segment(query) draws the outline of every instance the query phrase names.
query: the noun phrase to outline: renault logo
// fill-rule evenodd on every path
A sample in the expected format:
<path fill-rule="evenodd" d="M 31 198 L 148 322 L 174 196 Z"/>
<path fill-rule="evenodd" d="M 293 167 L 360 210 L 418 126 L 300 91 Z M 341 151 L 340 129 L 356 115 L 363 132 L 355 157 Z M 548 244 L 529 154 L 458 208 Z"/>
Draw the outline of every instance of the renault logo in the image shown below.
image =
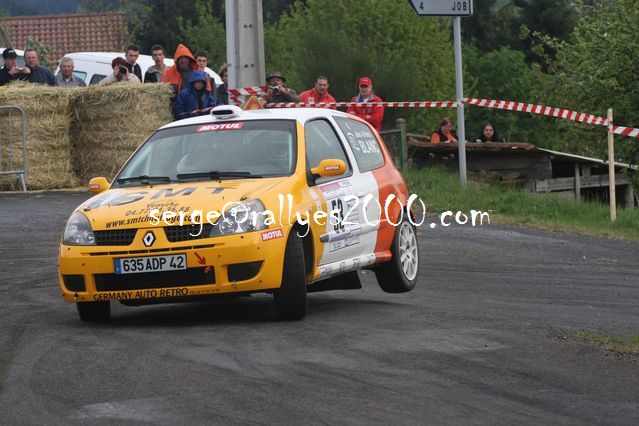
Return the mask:
<path fill-rule="evenodd" d="M 148 247 L 152 246 L 156 239 L 152 231 L 148 231 L 144 236 L 143 238 L 143 242 L 146 247 Z"/>

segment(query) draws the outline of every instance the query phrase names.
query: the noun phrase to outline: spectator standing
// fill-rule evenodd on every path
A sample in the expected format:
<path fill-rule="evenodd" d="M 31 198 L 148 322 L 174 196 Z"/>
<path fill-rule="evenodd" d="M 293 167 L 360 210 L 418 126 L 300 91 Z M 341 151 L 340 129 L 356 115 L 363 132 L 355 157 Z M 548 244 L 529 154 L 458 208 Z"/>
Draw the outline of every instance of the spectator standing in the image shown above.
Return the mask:
<path fill-rule="evenodd" d="M 485 123 L 481 130 L 480 137 L 475 142 L 501 142 L 498 137 L 495 130 L 493 125 L 490 123 Z"/>
<path fill-rule="evenodd" d="M 137 61 L 139 57 L 139 49 L 136 45 L 132 45 L 127 47 L 126 54 L 125 53 L 126 65 L 129 73 L 132 73 L 136 75 L 139 81 L 142 81 L 142 73 L 141 68 Z"/>
<path fill-rule="evenodd" d="M 26 67 L 22 68 L 17 67 L 17 54 L 13 48 L 7 48 L 2 52 L 2 56 L 4 63 L 3 67 L 0 70 L 0 86 L 4 85 L 16 80 L 25 81 L 27 80 L 30 73 L 30 69 Z"/>
<path fill-rule="evenodd" d="M 215 87 L 215 83 L 211 84 L 211 77 L 208 73 L 206 69 L 208 63 L 207 56 L 206 52 L 202 51 L 199 51 L 195 53 L 196 66 L 197 65 L 196 69 L 204 72 L 207 80 L 207 87 L 211 88 L 212 93 L 214 92 L 213 88 Z"/>
<path fill-rule="evenodd" d="M 73 74 L 74 66 L 74 62 L 72 58 L 67 57 L 63 57 L 60 63 L 60 69 L 59 73 L 55 77 L 55 81 L 57 86 L 62 87 L 86 87 L 86 83 L 81 79 Z"/>
<path fill-rule="evenodd" d="M 299 97 L 301 101 L 307 104 L 336 102 L 335 98 L 328 92 L 329 85 L 328 78 L 320 75 L 316 79 L 314 87 L 306 91 L 302 92 Z M 331 106 L 330 109 L 336 109 L 336 106 Z"/>
<path fill-rule="evenodd" d="M 97 85 L 106 85 L 115 83 L 119 82 L 142 83 L 134 73 L 130 73 L 126 65 L 127 61 L 121 57 L 117 57 L 112 60 L 113 73 L 108 76 L 100 81 Z"/>
<path fill-rule="evenodd" d="M 455 133 L 452 129 L 452 122 L 449 117 L 444 117 L 441 122 L 439 128 L 431 135 L 430 142 L 433 143 L 444 143 L 457 142 L 457 137 Z"/>
<path fill-rule="evenodd" d="M 206 86 L 206 72 L 194 69 L 188 82 L 188 87 L 185 88 L 178 94 L 175 111 L 175 116 L 176 120 L 207 114 L 209 109 L 215 106 L 216 102 L 210 91 Z"/>
<path fill-rule="evenodd" d="M 165 56 L 165 51 L 162 45 L 154 45 L 151 49 L 151 56 L 154 61 L 154 65 L 148 68 L 144 76 L 144 83 L 160 83 L 163 74 L 167 67 L 164 62 Z"/>
<path fill-rule="evenodd" d="M 279 71 L 272 72 L 266 79 L 267 83 L 266 103 L 296 102 L 300 102 L 300 99 L 297 94 L 293 89 L 286 88 L 285 85 L 286 80 Z"/>
<path fill-rule="evenodd" d="M 46 84 L 52 86 L 56 86 L 55 78 L 52 72 L 47 68 L 40 66 L 39 63 L 38 53 L 32 49 L 28 49 L 24 51 L 25 64 L 30 70 L 28 78 L 28 82 L 35 83 Z"/>
<path fill-rule="evenodd" d="M 181 91 L 187 85 L 192 73 L 197 67 L 197 65 L 194 57 L 190 50 L 184 45 L 180 43 L 177 47 L 174 55 L 175 61 L 174 65 L 167 68 L 162 76 L 161 82 L 170 84 L 174 87 L 174 92 L 176 97 Z M 207 85 L 207 90 L 211 91 L 211 87 Z"/>
<path fill-rule="evenodd" d="M 215 91 L 216 105 L 229 105 L 228 92 L 228 64 L 223 64 L 220 69 L 218 74 L 222 78 L 223 83 L 217 86 Z"/>
<path fill-rule="evenodd" d="M 347 113 L 355 115 L 369 122 L 376 130 L 381 131 L 384 113 L 384 106 L 366 105 L 362 105 L 360 106 L 352 106 L 348 108 Z M 360 91 L 358 96 L 352 98 L 351 102 L 366 103 L 383 102 L 382 99 L 373 94 L 373 81 L 368 77 L 361 77 L 358 82 L 359 89 Z"/>

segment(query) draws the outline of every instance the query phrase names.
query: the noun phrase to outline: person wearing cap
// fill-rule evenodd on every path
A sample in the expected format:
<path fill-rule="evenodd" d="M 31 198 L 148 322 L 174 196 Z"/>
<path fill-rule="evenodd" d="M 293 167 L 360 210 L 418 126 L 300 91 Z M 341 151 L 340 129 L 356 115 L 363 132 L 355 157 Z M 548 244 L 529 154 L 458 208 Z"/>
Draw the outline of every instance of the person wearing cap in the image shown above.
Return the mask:
<path fill-rule="evenodd" d="M 207 82 L 205 71 L 193 70 L 190 77 L 188 87 L 184 88 L 178 95 L 175 110 L 175 119 L 177 120 L 201 115 L 205 115 L 209 113 L 210 109 L 216 105 L 215 98 L 207 88 L 206 84 Z"/>
<path fill-rule="evenodd" d="M 347 113 L 355 115 L 369 122 L 376 130 L 381 131 L 384 113 L 384 106 L 364 105 L 359 106 L 352 106 L 347 109 Z M 372 80 L 368 77 L 361 77 L 358 82 L 358 84 L 360 91 L 357 97 L 352 98 L 351 102 L 364 103 L 382 102 L 382 99 L 373 94 L 373 85 Z"/>
<path fill-rule="evenodd" d="M 33 49 L 28 49 L 24 51 L 24 56 L 26 67 L 30 69 L 30 72 L 28 77 L 28 81 L 32 83 L 45 84 L 51 86 L 55 86 L 55 78 L 53 73 L 47 68 L 40 66 L 39 63 L 38 53 Z"/>
<path fill-rule="evenodd" d="M 306 91 L 302 92 L 299 96 L 300 100 L 306 104 L 310 104 L 336 102 L 335 98 L 328 92 L 329 85 L 327 77 L 321 75 L 316 78 L 316 81 L 314 87 Z M 330 109 L 336 109 L 336 106 L 331 106 Z"/>
<path fill-rule="evenodd" d="M 266 78 L 267 84 L 266 102 L 269 103 L 294 102 L 300 102 L 300 99 L 295 91 L 285 87 L 286 78 L 278 71 L 274 71 Z"/>
<path fill-rule="evenodd" d="M 55 77 L 56 85 L 60 87 L 86 87 L 86 83 L 81 79 L 73 74 L 74 66 L 74 62 L 72 58 L 68 57 L 63 57 L 60 63 L 60 69 L 59 73 Z"/>
<path fill-rule="evenodd" d="M 111 64 L 114 72 L 99 82 L 98 85 L 106 85 L 118 82 L 141 83 L 138 77 L 134 74 L 129 72 L 127 65 L 126 59 L 121 57 L 117 57 L 113 59 Z"/>
<path fill-rule="evenodd" d="M 21 68 L 17 67 L 17 54 L 13 48 L 7 48 L 2 53 L 2 57 L 5 65 L 0 70 L 0 86 L 7 84 L 13 81 L 19 80 L 23 81 L 27 80 L 30 70 L 28 67 Z"/>

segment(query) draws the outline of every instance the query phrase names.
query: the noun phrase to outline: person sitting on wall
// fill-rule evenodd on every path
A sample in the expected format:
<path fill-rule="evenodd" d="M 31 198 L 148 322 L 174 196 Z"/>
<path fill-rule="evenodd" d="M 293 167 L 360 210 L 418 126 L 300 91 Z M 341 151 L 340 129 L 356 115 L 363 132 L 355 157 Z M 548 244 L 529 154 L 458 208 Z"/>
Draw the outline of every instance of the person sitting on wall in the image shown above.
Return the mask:
<path fill-rule="evenodd" d="M 121 57 L 117 57 L 112 60 L 113 73 L 108 76 L 100 81 L 97 85 L 106 85 L 119 82 L 142 83 L 134 73 L 130 73 L 126 65 L 126 60 Z"/>
<path fill-rule="evenodd" d="M 176 120 L 202 115 L 208 114 L 210 109 L 216 105 L 214 96 L 212 96 L 206 85 L 207 81 L 205 71 L 194 70 L 191 74 L 188 86 L 181 91 L 177 98 L 175 113 Z"/>
<path fill-rule="evenodd" d="M 440 143 L 444 143 L 457 142 L 457 137 L 455 133 L 452 129 L 452 122 L 449 117 L 444 117 L 441 122 L 439 128 L 432 134 L 430 138 L 430 142 L 435 144 Z"/>
<path fill-rule="evenodd" d="M 487 122 L 482 126 L 481 133 L 479 137 L 475 142 L 503 142 L 498 137 L 493 125 Z"/>

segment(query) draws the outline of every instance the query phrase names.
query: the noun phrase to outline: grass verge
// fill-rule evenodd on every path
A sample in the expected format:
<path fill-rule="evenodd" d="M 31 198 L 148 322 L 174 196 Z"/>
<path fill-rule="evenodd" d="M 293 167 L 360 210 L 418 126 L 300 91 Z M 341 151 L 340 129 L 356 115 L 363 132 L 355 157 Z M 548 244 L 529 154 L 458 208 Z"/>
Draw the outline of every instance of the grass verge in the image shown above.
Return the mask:
<path fill-rule="evenodd" d="M 621 354 L 639 356 L 639 333 L 628 337 L 614 337 L 606 336 L 593 332 L 580 332 L 576 334 L 578 338 L 594 342 L 599 344 L 607 349 Z"/>
<path fill-rule="evenodd" d="M 429 167 L 418 170 L 410 170 L 404 175 L 411 193 L 417 194 L 425 202 L 428 213 L 440 213 L 444 211 L 461 211 L 467 214 L 471 209 L 490 212 L 491 223 L 511 223 L 553 230 L 575 232 L 590 235 L 639 240 L 639 208 L 618 209 L 616 222 L 611 223 L 609 219 L 609 206 L 591 201 L 579 201 L 563 198 L 555 194 L 534 194 L 522 189 L 505 188 L 495 184 L 481 183 L 470 179 L 464 189 L 460 188 L 458 173 L 438 167 Z"/>

